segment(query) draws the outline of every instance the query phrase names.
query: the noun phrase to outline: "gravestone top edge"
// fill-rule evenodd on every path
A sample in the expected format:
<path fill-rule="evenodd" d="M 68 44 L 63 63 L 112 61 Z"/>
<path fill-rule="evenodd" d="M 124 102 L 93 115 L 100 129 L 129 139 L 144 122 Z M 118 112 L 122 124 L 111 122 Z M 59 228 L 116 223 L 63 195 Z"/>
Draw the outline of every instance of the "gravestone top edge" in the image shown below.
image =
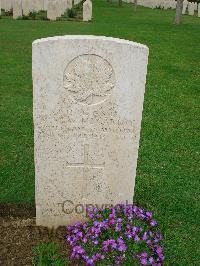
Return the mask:
<path fill-rule="evenodd" d="M 32 45 L 33 47 L 39 44 L 51 41 L 68 40 L 92 40 L 109 41 L 114 42 L 120 44 L 125 44 L 133 46 L 136 48 L 142 49 L 146 50 L 147 54 L 149 52 L 149 48 L 145 45 L 135 42 L 123 39 L 110 37 L 103 36 L 87 35 L 65 35 L 63 36 L 58 36 L 43 38 L 33 41 Z"/>

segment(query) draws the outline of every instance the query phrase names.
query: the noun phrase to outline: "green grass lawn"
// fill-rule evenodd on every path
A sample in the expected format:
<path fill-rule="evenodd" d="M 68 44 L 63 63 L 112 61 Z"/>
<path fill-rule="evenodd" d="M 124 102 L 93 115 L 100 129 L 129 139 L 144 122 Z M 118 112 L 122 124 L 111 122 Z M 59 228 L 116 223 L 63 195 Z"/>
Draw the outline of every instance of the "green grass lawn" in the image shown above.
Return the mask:
<path fill-rule="evenodd" d="M 124 4 L 122 8 L 118 7 L 116 3 L 110 4 L 105 1 L 96 0 L 94 4 L 94 19 L 93 23 L 68 22 L 26 21 L 20 20 L 14 21 L 8 18 L 0 19 L 0 77 L 1 99 L 1 154 L 0 203 L 15 203 L 34 204 L 34 170 L 33 147 L 32 96 L 31 63 L 31 43 L 36 39 L 49 36 L 73 34 L 86 34 L 110 36 L 131 40 L 145 44 L 150 48 L 150 52 L 141 137 L 134 202 L 154 212 L 164 234 L 167 261 L 165 265 L 200 265 L 200 197 L 199 162 L 200 142 L 198 137 L 200 133 L 200 99 L 199 95 L 200 79 L 200 18 L 184 16 L 182 25 L 176 27 L 172 23 L 175 11 L 152 10 L 140 7 L 135 13 L 132 6 Z"/>

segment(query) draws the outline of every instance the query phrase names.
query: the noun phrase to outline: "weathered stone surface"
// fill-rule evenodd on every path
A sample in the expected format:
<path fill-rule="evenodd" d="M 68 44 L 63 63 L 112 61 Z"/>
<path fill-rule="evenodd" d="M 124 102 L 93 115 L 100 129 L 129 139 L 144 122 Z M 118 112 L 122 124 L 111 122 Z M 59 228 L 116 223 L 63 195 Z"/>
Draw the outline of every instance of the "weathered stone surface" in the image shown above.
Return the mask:
<path fill-rule="evenodd" d="M 82 1 L 80 0 L 74 0 L 74 4 L 76 5 L 80 3 Z"/>
<path fill-rule="evenodd" d="M 174 0 L 138 0 L 138 5 L 139 5 L 151 8 L 155 8 L 168 9 L 170 8 L 175 9 L 176 7 L 176 1 Z M 128 1 L 126 0 L 122 0 L 126 2 Z"/>
<path fill-rule="evenodd" d="M 48 5 L 48 0 L 44 0 L 44 5 L 43 10 L 46 11 L 47 11 Z"/>
<path fill-rule="evenodd" d="M 22 0 L 13 0 L 13 19 L 17 19 L 17 18 L 22 16 Z"/>
<path fill-rule="evenodd" d="M 198 4 L 198 17 L 200 17 L 200 4 Z"/>
<path fill-rule="evenodd" d="M 67 8 L 70 9 L 72 8 L 72 0 L 67 0 Z"/>
<path fill-rule="evenodd" d="M 36 11 L 38 11 L 43 10 L 44 6 L 43 0 L 34 0 L 36 4 Z"/>
<path fill-rule="evenodd" d="M 83 4 L 83 21 L 91 21 L 92 19 L 92 2 L 90 0 L 86 0 Z"/>
<path fill-rule="evenodd" d="M 83 204 L 84 208 L 88 204 L 96 204 L 100 207 L 105 204 L 112 204 L 132 202 L 133 198 L 139 142 L 147 66 L 148 54 L 148 48 L 143 45 L 128 41 L 112 38 L 92 36 L 63 36 L 37 40 L 33 44 L 34 133 L 35 151 L 36 199 L 37 225 L 43 225 L 49 227 L 70 224 L 85 218 L 85 214 L 75 213 L 76 204 Z M 83 210 L 80 205 L 77 211 Z"/>
<path fill-rule="evenodd" d="M 194 3 L 189 2 L 188 5 L 188 14 L 192 16 L 194 15 L 195 7 Z"/>
<path fill-rule="evenodd" d="M 187 13 L 186 12 L 186 10 L 188 5 L 188 1 L 186 0 L 184 0 L 183 3 L 182 15 L 183 14 Z"/>
<path fill-rule="evenodd" d="M 56 7 L 56 11 L 57 15 L 55 16 L 60 17 L 61 17 L 62 13 L 62 4 L 60 0 L 55 1 L 57 2 Z"/>
<path fill-rule="evenodd" d="M 67 1 L 65 0 L 61 0 L 61 14 L 62 16 L 65 12 L 67 8 Z"/>
<path fill-rule="evenodd" d="M 47 14 L 47 18 L 52 21 L 55 21 L 58 16 L 58 4 L 57 0 L 49 0 L 48 3 Z"/>
<path fill-rule="evenodd" d="M 28 16 L 31 10 L 30 6 L 31 2 L 30 1 L 32 0 L 22 0 L 22 5 L 23 15 Z"/>
<path fill-rule="evenodd" d="M 37 12 L 41 10 L 43 10 L 44 6 L 44 0 L 31 0 L 30 4 L 31 4 L 33 10 Z"/>
<path fill-rule="evenodd" d="M 5 11 L 10 11 L 12 9 L 13 5 L 12 0 L 0 0 L 2 3 L 1 4 L 1 8 L 5 9 Z"/>

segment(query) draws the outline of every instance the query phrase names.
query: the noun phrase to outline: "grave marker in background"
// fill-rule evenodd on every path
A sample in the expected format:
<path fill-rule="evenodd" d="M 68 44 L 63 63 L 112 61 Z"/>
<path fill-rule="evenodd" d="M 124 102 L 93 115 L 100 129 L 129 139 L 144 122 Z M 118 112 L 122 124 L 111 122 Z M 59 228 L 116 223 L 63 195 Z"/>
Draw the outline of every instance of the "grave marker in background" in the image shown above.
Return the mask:
<path fill-rule="evenodd" d="M 58 5 L 57 0 L 50 0 L 48 1 L 47 14 L 47 18 L 52 21 L 55 21 L 57 17 L 58 13 Z"/>
<path fill-rule="evenodd" d="M 18 17 L 22 17 L 22 0 L 13 0 L 13 19 L 17 19 Z"/>
<path fill-rule="evenodd" d="M 91 21 L 92 19 L 92 2 L 90 0 L 86 0 L 83 4 L 83 21 L 88 22 L 86 21 Z"/>
<path fill-rule="evenodd" d="M 193 3 L 189 2 L 188 5 L 188 14 L 192 16 L 194 15 L 195 7 L 195 5 Z"/>

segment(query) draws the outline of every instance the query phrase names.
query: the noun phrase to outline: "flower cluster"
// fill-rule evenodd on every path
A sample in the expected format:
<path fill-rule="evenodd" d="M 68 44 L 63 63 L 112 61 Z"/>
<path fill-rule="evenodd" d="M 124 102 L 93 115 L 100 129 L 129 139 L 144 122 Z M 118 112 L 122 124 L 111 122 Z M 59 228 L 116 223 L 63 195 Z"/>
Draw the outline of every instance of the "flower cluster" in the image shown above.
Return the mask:
<path fill-rule="evenodd" d="M 161 245 L 162 237 L 161 233 L 157 229 L 157 222 L 153 220 L 152 213 L 133 205 L 126 205 L 120 204 L 111 208 L 103 208 L 99 209 L 95 208 L 87 210 L 88 219 L 88 223 L 77 223 L 73 226 L 68 226 L 67 229 L 66 239 L 72 248 L 71 255 L 71 260 L 80 261 L 85 265 L 89 266 L 98 265 L 143 265 L 162 266 L 164 261 L 163 250 Z"/>

